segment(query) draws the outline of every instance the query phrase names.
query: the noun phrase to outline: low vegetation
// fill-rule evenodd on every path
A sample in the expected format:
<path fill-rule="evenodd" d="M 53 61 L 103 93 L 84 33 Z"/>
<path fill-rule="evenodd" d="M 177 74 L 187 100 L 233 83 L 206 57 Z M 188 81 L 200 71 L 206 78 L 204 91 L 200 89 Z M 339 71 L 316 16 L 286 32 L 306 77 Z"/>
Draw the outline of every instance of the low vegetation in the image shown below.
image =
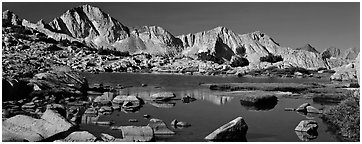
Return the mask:
<path fill-rule="evenodd" d="M 101 48 L 99 49 L 98 49 L 97 53 L 100 55 L 108 55 L 112 54 L 116 56 L 128 56 L 130 55 L 129 52 L 122 52 L 115 50 L 105 49 Z"/>
<path fill-rule="evenodd" d="M 336 133 L 344 140 L 342 141 L 360 141 L 360 120 L 359 99 L 359 94 L 355 95 L 353 93 L 349 93 L 349 98 L 346 99 L 339 104 L 335 106 L 332 106 L 326 109 L 324 115 L 323 113 L 322 119 L 329 124 L 332 128 L 336 129 Z"/>
<path fill-rule="evenodd" d="M 284 61 L 283 60 L 282 56 L 278 55 L 279 56 L 272 55 L 274 54 L 269 54 L 269 55 L 262 57 L 260 57 L 260 61 L 263 62 L 275 63 L 280 61 Z"/>

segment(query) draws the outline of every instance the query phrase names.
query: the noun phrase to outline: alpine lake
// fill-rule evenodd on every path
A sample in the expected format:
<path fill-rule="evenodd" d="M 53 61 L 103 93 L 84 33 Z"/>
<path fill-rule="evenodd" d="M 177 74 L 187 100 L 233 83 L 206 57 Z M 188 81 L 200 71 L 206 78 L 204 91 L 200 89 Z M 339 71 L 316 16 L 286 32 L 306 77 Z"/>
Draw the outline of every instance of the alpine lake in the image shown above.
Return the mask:
<path fill-rule="evenodd" d="M 216 94 L 217 92 L 204 85 L 208 83 L 321 83 L 326 84 L 331 83 L 329 79 L 301 78 L 269 78 L 222 76 L 196 76 L 192 75 L 158 74 L 126 73 L 101 73 L 97 74 L 89 73 L 82 73 L 86 78 L 90 86 L 100 84 L 105 86 L 114 88 L 113 92 L 105 92 L 111 99 L 118 95 L 134 95 L 144 100 L 144 104 L 137 110 L 131 112 L 120 109 L 114 110 L 110 113 L 98 116 L 96 120 L 103 121 L 111 121 L 113 126 L 146 126 L 149 122 L 150 118 L 155 118 L 163 120 L 169 129 L 176 133 L 173 135 L 155 135 L 155 141 L 160 142 L 204 142 L 206 136 L 221 126 L 238 117 L 242 117 L 248 126 L 248 130 L 244 141 L 257 142 L 296 142 L 301 141 L 324 142 L 334 142 L 339 141 L 333 132 L 321 119 L 318 114 L 310 115 L 301 114 L 295 111 L 285 111 L 285 108 L 295 108 L 304 103 L 309 103 L 314 107 L 318 109 L 324 107 L 324 104 L 315 102 L 311 99 L 298 97 L 278 97 L 277 104 L 264 108 L 260 108 L 248 105 L 243 105 L 238 96 L 220 96 Z M 100 125 L 87 121 L 82 120 L 80 127 L 81 130 L 86 130 L 96 135 L 103 133 L 107 133 L 116 137 L 120 135 L 119 132 L 110 129 L 110 125 Z M 305 135 L 294 130 L 300 121 L 312 119 L 318 122 L 318 133 L 313 135 Z M 158 92 L 172 92 L 177 96 L 168 102 L 157 102 L 149 100 L 151 95 Z M 171 126 L 171 121 L 175 119 L 192 124 L 188 127 L 175 127 Z M 181 98 L 187 96 L 194 98 L 194 101 L 182 101 Z M 94 99 L 98 94 L 88 95 L 89 99 Z M 143 115 L 148 115 L 151 117 L 147 118 Z M 122 88 L 116 87 L 122 86 Z"/>

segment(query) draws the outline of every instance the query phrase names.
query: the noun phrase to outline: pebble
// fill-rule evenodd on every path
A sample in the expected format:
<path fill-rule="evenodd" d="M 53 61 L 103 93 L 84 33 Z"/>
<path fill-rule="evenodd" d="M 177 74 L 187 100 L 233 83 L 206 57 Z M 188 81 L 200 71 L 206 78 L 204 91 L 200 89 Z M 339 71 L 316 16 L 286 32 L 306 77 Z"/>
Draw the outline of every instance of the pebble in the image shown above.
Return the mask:
<path fill-rule="evenodd" d="M 127 121 L 132 122 L 138 122 L 138 120 L 136 119 L 130 119 Z"/>
<path fill-rule="evenodd" d="M 293 108 L 284 108 L 285 111 L 295 111 L 297 109 Z"/>

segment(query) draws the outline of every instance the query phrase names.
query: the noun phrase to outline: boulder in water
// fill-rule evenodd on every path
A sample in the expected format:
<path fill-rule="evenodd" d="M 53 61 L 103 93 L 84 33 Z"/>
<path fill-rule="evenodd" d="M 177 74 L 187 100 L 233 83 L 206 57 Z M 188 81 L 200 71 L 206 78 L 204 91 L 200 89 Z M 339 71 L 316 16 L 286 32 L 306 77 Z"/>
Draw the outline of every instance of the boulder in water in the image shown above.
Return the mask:
<path fill-rule="evenodd" d="M 306 107 L 311 105 L 309 103 L 305 103 L 301 105 L 296 109 L 296 111 L 301 112 L 306 112 L 306 110 L 307 112 Z"/>
<path fill-rule="evenodd" d="M 158 92 L 160 93 L 156 93 L 150 96 L 152 100 L 159 101 L 165 101 L 170 99 L 176 97 L 174 93 L 170 92 Z"/>
<path fill-rule="evenodd" d="M 235 141 L 239 140 L 242 141 L 246 140 L 245 136 L 247 132 L 248 128 L 248 127 L 243 118 L 241 117 L 237 117 L 237 118 L 224 125 L 217 129 L 213 132 L 206 136 L 205 139 L 211 141 Z"/>
<path fill-rule="evenodd" d="M 306 110 L 308 113 L 312 113 L 321 114 L 322 112 L 323 111 L 319 110 L 312 106 L 308 106 L 307 105 Z"/>
<path fill-rule="evenodd" d="M 317 130 L 318 128 L 317 122 L 313 120 L 302 120 L 295 129 L 295 131 L 308 132 L 313 132 Z"/>
<path fill-rule="evenodd" d="M 154 134 L 157 135 L 172 135 L 176 133 L 172 131 L 167 127 L 167 126 L 162 120 L 153 118 L 154 119 L 150 119 L 149 124 L 147 126 L 151 127 L 154 131 Z"/>

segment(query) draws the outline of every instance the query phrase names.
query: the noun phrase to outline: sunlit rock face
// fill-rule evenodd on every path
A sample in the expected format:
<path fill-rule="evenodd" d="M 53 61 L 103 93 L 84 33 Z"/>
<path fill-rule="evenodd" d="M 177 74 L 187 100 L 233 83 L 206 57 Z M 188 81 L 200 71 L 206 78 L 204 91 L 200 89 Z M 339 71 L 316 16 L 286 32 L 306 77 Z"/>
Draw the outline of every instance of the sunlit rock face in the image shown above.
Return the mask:
<path fill-rule="evenodd" d="M 170 33 L 166 30 L 161 27 L 155 26 L 140 26 L 142 27 L 137 27 L 131 28 L 130 36 L 125 39 L 121 41 L 118 41 L 113 44 L 113 46 L 122 51 L 127 51 L 131 53 L 139 53 L 144 52 L 148 53 L 152 55 L 171 56 L 174 56 L 181 52 L 183 48 L 181 40 L 175 37 Z"/>
<path fill-rule="evenodd" d="M 129 29 L 108 14 L 104 13 L 101 9 L 87 5 L 81 5 L 83 6 L 76 7 L 72 9 L 67 11 L 61 16 L 56 18 L 51 22 L 49 24 L 53 31 L 66 34 L 79 39 L 83 40 L 87 43 L 93 43 L 97 46 L 107 46 L 107 45 L 124 39 L 129 37 Z"/>
<path fill-rule="evenodd" d="M 270 54 L 282 56 L 283 60 L 282 65 L 292 66 L 306 68 L 315 68 L 326 67 L 326 64 L 318 52 L 311 52 L 310 49 L 306 50 L 302 49 L 298 50 L 294 50 L 289 48 L 282 47 L 270 37 L 264 33 L 258 31 L 250 33 L 240 35 L 233 32 L 224 27 L 217 27 L 217 28 L 207 31 L 197 33 L 193 34 L 182 35 L 178 36 L 183 42 L 184 50 L 182 55 L 187 55 L 193 57 L 198 57 L 207 55 L 212 58 L 206 60 L 213 60 L 216 62 L 223 61 L 221 62 L 230 61 L 232 56 L 237 55 L 243 57 L 247 59 L 251 65 L 258 65 L 260 62 L 260 57 L 265 56 Z"/>

